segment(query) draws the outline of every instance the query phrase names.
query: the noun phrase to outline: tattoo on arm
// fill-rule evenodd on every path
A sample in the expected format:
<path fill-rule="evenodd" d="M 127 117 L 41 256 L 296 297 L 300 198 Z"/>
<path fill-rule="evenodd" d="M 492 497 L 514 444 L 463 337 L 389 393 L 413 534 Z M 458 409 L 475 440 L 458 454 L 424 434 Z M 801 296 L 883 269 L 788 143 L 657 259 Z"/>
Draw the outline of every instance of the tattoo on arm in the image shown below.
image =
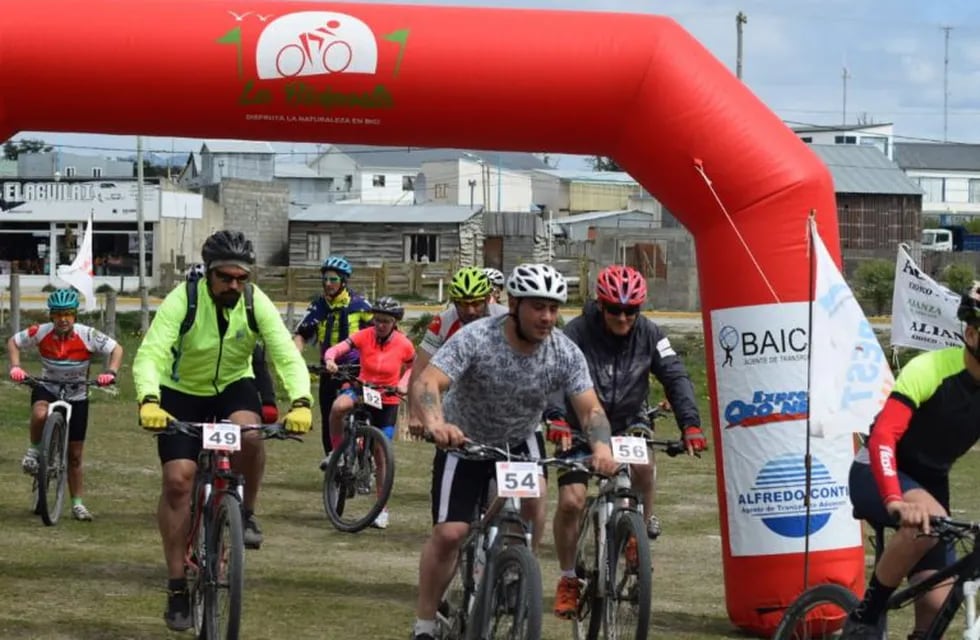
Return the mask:
<path fill-rule="evenodd" d="M 596 410 L 590 415 L 585 427 L 589 436 L 590 443 L 594 444 L 599 443 L 610 445 L 611 441 L 611 425 L 605 413 L 600 410 Z"/>
<path fill-rule="evenodd" d="M 418 406 L 425 421 L 440 421 L 442 418 L 442 411 L 440 398 L 438 390 L 433 390 L 430 382 L 427 381 L 423 383 L 423 387 L 418 396 Z"/>

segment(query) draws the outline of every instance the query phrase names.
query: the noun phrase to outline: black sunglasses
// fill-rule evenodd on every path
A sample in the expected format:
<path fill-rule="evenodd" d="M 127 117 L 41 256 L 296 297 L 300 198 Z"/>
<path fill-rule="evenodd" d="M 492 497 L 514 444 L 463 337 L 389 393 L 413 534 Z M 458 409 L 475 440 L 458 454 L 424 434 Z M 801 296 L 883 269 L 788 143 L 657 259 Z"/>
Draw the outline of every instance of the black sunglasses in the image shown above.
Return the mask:
<path fill-rule="evenodd" d="M 632 305 L 627 306 L 621 305 L 605 304 L 602 309 L 607 313 L 614 316 L 619 316 L 625 314 L 628 318 L 637 315 L 640 311 L 640 307 Z"/>
<path fill-rule="evenodd" d="M 233 281 L 242 284 L 246 283 L 249 279 L 250 275 L 246 274 L 239 276 L 235 276 L 222 271 L 217 270 L 213 272 L 216 278 L 221 282 L 225 284 L 231 284 Z"/>

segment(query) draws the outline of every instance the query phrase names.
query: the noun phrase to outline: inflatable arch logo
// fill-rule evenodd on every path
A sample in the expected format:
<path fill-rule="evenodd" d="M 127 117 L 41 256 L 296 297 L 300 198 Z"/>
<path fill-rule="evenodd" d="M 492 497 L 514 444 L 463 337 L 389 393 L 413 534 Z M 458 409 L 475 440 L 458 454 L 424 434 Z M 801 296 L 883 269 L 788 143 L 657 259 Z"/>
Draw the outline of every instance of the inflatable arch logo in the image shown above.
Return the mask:
<path fill-rule="evenodd" d="M 714 335 L 711 312 L 810 299 L 806 220 L 813 211 L 823 240 L 835 256 L 839 242 L 832 177 L 817 156 L 720 62 L 670 18 L 652 15 L 286 0 L 212 0 L 205 2 L 142 0 L 121 6 L 118 0 L 5 1 L 0 36 L 0 141 L 23 131 L 55 131 L 494 150 L 609 155 L 694 234 L 704 335 Z M 802 553 L 736 556 L 732 552 L 728 516 L 724 460 L 743 456 L 752 439 L 720 437 L 718 407 L 711 405 L 727 609 L 734 625 L 761 635 L 771 635 L 783 609 L 802 589 Z M 812 582 L 830 581 L 860 589 L 863 582 L 863 549 L 849 543 L 810 553 L 808 576 Z M 805 433 L 788 427 L 766 457 L 804 450 Z M 769 364 L 752 370 L 754 389 L 777 389 L 781 383 Z M 729 366 L 708 369 L 710 395 L 717 398 L 718 376 L 743 376 L 735 356 Z M 706 343 L 708 365 L 739 347 L 726 332 L 725 340 Z M 44 25 L 44 45 L 39 47 L 34 25 Z"/>

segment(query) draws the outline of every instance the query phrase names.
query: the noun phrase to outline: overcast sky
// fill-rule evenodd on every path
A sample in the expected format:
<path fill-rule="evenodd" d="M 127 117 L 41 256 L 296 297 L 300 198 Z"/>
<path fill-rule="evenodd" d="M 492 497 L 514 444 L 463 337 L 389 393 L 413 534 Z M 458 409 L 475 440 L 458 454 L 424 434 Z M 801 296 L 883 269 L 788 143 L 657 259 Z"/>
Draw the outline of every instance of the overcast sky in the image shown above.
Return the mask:
<path fill-rule="evenodd" d="M 898 141 L 942 141 L 944 136 L 944 26 L 949 26 L 948 103 L 948 141 L 980 143 L 980 3 L 976 0 L 723 0 L 429 0 L 423 2 L 399 1 L 411 4 L 435 4 L 656 13 L 673 17 L 725 64 L 734 71 L 736 47 L 735 15 L 741 9 L 749 20 L 744 26 L 743 78 L 750 88 L 784 120 L 803 124 L 839 124 L 843 116 L 842 67 L 848 68 L 846 120 L 852 124 L 861 115 L 875 122 L 893 122 Z M 53 144 L 124 151 L 135 148 L 135 137 L 33 132 L 23 132 L 16 137 L 41 137 Z M 200 149 L 200 140 L 148 138 L 144 146 L 156 151 L 187 151 Z M 562 167 L 578 168 L 582 163 L 574 158 L 563 158 Z M 293 145 L 275 145 L 279 151 L 288 151 Z"/>

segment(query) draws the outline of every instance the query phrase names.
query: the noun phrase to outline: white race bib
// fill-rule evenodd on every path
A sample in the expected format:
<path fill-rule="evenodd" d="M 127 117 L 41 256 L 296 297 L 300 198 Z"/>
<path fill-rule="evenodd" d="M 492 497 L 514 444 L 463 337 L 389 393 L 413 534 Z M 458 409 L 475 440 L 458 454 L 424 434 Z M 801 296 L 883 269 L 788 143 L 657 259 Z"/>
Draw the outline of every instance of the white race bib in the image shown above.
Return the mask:
<path fill-rule="evenodd" d="M 363 393 L 363 400 L 365 404 L 371 407 L 379 409 L 383 409 L 382 397 L 380 392 L 373 388 L 366 386 L 362 387 Z"/>
<path fill-rule="evenodd" d="M 235 451 L 241 450 L 241 430 L 240 425 L 231 423 L 210 423 L 203 426 L 202 439 L 202 445 L 205 449 Z"/>
<path fill-rule="evenodd" d="M 649 464 L 648 448 L 645 439 L 641 437 L 629 436 L 616 436 L 611 438 L 613 458 L 617 462 L 625 464 Z"/>
<path fill-rule="evenodd" d="M 497 495 L 504 497 L 527 498 L 535 498 L 540 496 L 539 471 L 537 462 L 510 462 L 502 461 L 496 463 Z"/>

